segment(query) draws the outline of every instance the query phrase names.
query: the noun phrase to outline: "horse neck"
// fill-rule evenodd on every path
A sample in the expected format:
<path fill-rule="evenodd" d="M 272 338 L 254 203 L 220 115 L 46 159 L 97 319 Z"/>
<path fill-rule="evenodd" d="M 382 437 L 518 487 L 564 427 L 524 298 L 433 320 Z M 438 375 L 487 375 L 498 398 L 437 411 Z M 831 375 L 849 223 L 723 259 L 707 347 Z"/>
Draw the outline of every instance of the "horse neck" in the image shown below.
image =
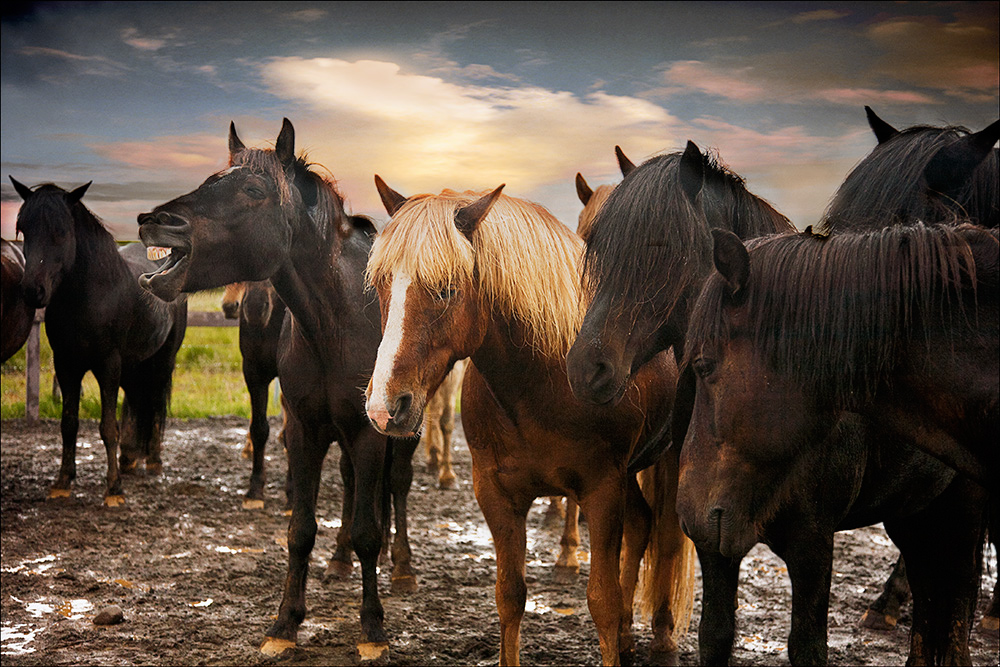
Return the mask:
<path fill-rule="evenodd" d="M 85 287 L 102 286 L 110 286 L 126 282 L 135 282 L 119 252 L 118 245 L 109 231 L 103 227 L 93 214 L 80 203 L 73 211 L 74 232 L 76 243 L 76 251 L 72 266 L 68 267 L 61 283 L 60 290 L 68 295 L 82 292 Z M 138 292 L 138 282 L 135 286 Z"/>

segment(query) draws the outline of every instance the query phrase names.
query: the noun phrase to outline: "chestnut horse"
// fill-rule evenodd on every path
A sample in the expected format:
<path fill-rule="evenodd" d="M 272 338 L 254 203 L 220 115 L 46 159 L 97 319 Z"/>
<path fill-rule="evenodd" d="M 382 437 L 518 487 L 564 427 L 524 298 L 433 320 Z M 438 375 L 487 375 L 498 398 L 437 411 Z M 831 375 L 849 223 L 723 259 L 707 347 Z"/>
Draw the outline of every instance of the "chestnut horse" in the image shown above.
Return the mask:
<path fill-rule="evenodd" d="M 903 555 L 914 600 L 909 664 L 969 664 L 968 639 L 978 590 L 989 471 L 995 471 L 998 426 L 998 247 L 996 229 L 915 224 L 862 233 L 779 235 L 750 243 L 750 253 L 733 233 L 714 230 L 716 274 L 709 279 L 690 318 L 687 359 L 678 395 L 694 390 L 681 456 L 678 510 L 700 553 L 718 551 L 716 562 L 701 560 L 706 577 L 701 638 L 702 660 L 715 665 L 728 659 L 734 631 L 733 601 L 739 560 L 756 541 L 767 542 L 787 563 L 792 581 L 793 613 L 788 655 L 794 665 L 825 663 L 833 532 L 881 521 Z M 913 442 L 959 463 L 978 484 L 908 444 Z M 686 426 L 686 414 L 674 418 Z"/>
<path fill-rule="evenodd" d="M 455 419 L 455 405 L 464 375 L 466 361 L 460 360 L 455 366 L 429 401 L 425 410 L 421 440 L 425 447 L 427 470 L 438 478 L 438 486 L 442 489 L 453 489 L 457 479 L 452 465 L 451 446 Z"/>
<path fill-rule="evenodd" d="M 539 205 L 500 195 L 501 187 L 488 194 L 445 192 L 405 198 L 376 177 L 376 186 L 392 218 L 375 243 L 368 266 L 368 277 L 379 293 L 384 333 L 373 375 L 366 391 L 368 417 L 383 432 L 404 437 L 419 427 L 423 407 L 458 359 L 472 358 L 463 385 L 463 421 L 473 461 L 473 489 L 493 536 L 497 560 L 496 599 L 500 620 L 500 664 L 518 665 L 521 623 L 526 597 L 525 577 L 526 516 L 535 497 L 564 494 L 578 501 L 588 520 L 591 542 L 591 568 L 587 599 L 598 633 L 603 663 L 614 664 L 633 657 L 632 600 L 640 561 L 650 535 L 650 511 L 627 464 L 638 445 L 667 420 L 677 371 L 666 354 L 650 362 L 625 391 L 627 396 L 618 407 L 594 407 L 575 400 L 566 379 L 565 352 L 578 326 L 580 239 Z M 679 575 L 672 585 L 689 591 L 689 568 L 668 562 Z"/>
<path fill-rule="evenodd" d="M 387 439 L 368 423 L 361 390 L 372 373 L 380 337 L 377 295 L 364 286 L 364 270 L 376 228 L 368 218 L 347 214 L 343 199 L 333 183 L 295 154 L 293 125 L 285 118 L 273 150 L 247 148 L 230 125 L 230 167 L 209 177 L 198 189 L 139 216 L 140 237 L 148 246 L 166 246 L 172 250 L 164 268 L 143 278 L 144 286 L 165 298 L 240 281 L 269 279 L 291 314 L 282 329 L 278 367 L 286 417 L 285 442 L 292 479 L 293 507 L 288 531 L 289 565 L 281 605 L 261 650 L 278 654 L 293 645 L 306 612 L 305 591 L 308 563 L 318 529 L 315 514 L 322 463 L 334 439 L 341 448 L 345 514 L 353 518 L 347 529 L 362 569 L 361 625 L 364 639 L 358 651 L 381 653 L 387 649 L 383 607 L 379 599 L 376 568 L 390 507 L 390 490 L 396 511 L 396 535 L 392 546 L 394 590 L 412 590 L 416 584 L 406 530 L 406 500 L 412 478 L 412 456 L 419 439 Z"/>
<path fill-rule="evenodd" d="M 100 431 L 107 455 L 107 481 L 104 499 L 106 506 L 120 505 L 124 500 L 119 470 L 128 470 L 144 458 L 147 471 L 156 475 L 162 470 L 161 446 L 177 352 L 184 338 L 187 321 L 187 300 L 166 303 L 140 289 L 137 280 L 140 273 L 156 270 L 158 263 L 148 259 L 141 244 L 131 244 L 120 249 L 109 231 L 81 200 L 90 183 L 69 192 L 52 184 L 44 184 L 33 190 L 11 178 L 16 190 L 24 201 L 17 215 L 17 229 L 24 237 L 25 271 L 21 289 L 30 307 L 45 308 L 46 333 L 52 348 L 56 375 L 62 391 L 62 465 L 49 497 L 68 497 L 76 474 L 75 456 L 82 378 L 90 370 L 100 385 L 101 409 Z M 120 430 L 116 415 L 120 387 L 125 393 Z"/>
<path fill-rule="evenodd" d="M 25 259 L 19 247 L 5 239 L 0 239 L 0 260 L 2 264 L 2 305 L 0 305 L 0 325 L 2 332 L 0 339 L 0 363 L 5 362 L 23 346 L 30 333 L 36 309 L 28 304 L 21 289 L 21 281 L 24 275 Z"/>

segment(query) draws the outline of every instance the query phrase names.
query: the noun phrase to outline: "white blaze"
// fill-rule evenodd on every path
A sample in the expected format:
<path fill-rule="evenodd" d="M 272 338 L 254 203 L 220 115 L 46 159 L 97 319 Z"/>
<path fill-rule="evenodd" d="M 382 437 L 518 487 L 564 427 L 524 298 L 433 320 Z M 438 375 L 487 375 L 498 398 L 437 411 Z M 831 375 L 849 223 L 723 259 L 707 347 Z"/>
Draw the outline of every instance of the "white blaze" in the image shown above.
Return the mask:
<path fill-rule="evenodd" d="M 403 337 L 403 323 L 406 305 L 406 296 L 411 280 L 406 273 L 395 274 L 391 288 L 389 307 L 383 335 L 378 351 L 376 362 L 370 386 L 371 390 L 367 400 L 366 410 L 370 419 L 383 429 L 387 427 L 389 416 L 387 409 L 386 387 L 392 375 Z"/>

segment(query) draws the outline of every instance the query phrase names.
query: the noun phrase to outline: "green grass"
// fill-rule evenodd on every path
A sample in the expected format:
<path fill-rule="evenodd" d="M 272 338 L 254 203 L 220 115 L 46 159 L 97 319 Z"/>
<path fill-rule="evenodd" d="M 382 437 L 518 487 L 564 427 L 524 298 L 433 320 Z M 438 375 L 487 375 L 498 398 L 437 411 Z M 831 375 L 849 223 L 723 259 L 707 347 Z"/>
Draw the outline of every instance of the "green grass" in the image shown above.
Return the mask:
<path fill-rule="evenodd" d="M 177 358 L 169 416 L 180 418 L 232 415 L 250 418 L 250 403 L 242 376 L 237 327 L 189 327 Z M 25 417 L 25 352 L 24 348 L 2 365 L 0 372 L 0 387 L 2 394 L 0 405 L 0 419 L 21 418 Z M 52 395 L 53 363 L 43 323 L 41 337 L 40 418 L 59 418 L 61 414 L 61 401 Z M 98 419 L 100 415 L 99 387 L 92 374 L 88 372 L 83 381 L 80 418 Z M 220 309 L 222 289 L 199 292 L 189 297 L 189 311 L 211 311 Z M 280 408 L 271 389 L 268 415 L 280 415 Z M 122 396 L 119 391 L 119 408 Z"/>

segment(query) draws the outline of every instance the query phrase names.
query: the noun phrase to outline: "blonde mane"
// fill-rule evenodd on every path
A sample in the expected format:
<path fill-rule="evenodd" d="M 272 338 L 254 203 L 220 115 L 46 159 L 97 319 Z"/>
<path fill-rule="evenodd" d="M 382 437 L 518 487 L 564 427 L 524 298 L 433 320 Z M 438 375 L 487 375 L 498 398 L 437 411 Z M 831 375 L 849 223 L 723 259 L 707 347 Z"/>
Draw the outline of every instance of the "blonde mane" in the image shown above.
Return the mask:
<path fill-rule="evenodd" d="M 543 207 L 534 203 L 501 195 L 472 236 L 472 242 L 455 227 L 455 211 L 488 193 L 445 191 L 438 195 L 421 195 L 408 199 L 377 238 L 370 256 L 366 276 L 370 284 L 380 286 L 388 284 L 396 272 L 405 272 L 414 282 L 435 293 L 443 288 L 477 280 L 483 307 L 524 323 L 532 348 L 549 357 L 564 357 L 578 332 L 581 319 L 579 265 L 584 243 Z"/>

